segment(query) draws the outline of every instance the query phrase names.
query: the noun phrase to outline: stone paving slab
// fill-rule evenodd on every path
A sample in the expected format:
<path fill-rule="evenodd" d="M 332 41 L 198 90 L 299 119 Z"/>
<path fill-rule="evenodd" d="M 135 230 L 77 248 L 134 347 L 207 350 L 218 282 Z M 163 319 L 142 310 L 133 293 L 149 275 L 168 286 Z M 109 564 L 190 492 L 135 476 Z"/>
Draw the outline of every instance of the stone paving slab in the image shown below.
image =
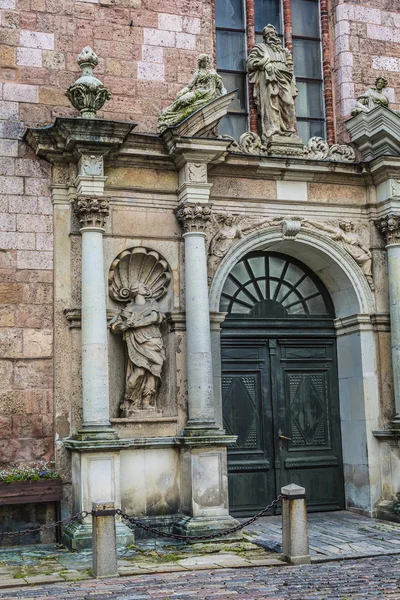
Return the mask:
<path fill-rule="evenodd" d="M 400 556 L 384 556 L 370 559 L 339 561 L 299 566 L 287 566 L 283 568 L 261 567 L 178 572 L 153 575 L 143 575 L 98 581 L 88 580 L 76 583 L 66 583 L 0 591 L 1 600 L 175 600 L 373 600 L 400 600 Z"/>
<path fill-rule="evenodd" d="M 336 511 L 338 512 L 315 513 L 308 514 L 310 553 L 312 562 L 318 562 L 329 560 L 369 557 L 384 555 L 400 554 L 400 525 L 398 524 L 362 516 L 346 511 Z M 282 530 L 281 525 L 281 516 L 263 517 L 245 529 L 246 538 L 269 550 L 281 551 Z"/>

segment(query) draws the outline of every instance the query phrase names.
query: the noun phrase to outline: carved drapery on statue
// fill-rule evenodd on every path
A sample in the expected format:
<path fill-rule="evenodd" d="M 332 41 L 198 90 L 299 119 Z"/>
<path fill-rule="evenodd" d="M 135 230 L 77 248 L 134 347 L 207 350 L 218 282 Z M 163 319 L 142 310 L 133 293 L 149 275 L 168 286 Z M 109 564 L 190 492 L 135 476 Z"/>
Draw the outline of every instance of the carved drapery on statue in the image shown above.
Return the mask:
<path fill-rule="evenodd" d="M 295 100 L 297 92 L 292 55 L 287 48 L 283 48 L 274 26 L 268 24 L 263 30 L 263 43 L 257 43 L 250 52 L 247 62 L 250 82 L 254 85 L 253 90 L 254 98 L 258 111 L 261 116 L 262 141 L 267 142 L 273 135 L 296 136 Z"/>
<path fill-rule="evenodd" d="M 225 212 L 226 213 L 213 213 L 212 217 L 207 226 L 207 234 L 208 274 L 210 283 L 223 258 L 234 244 L 245 235 L 260 228 L 271 227 L 281 227 L 283 239 L 295 240 L 302 228 L 313 228 L 324 232 L 355 260 L 363 272 L 372 291 L 374 287 L 372 271 L 372 255 L 369 249 L 367 225 L 361 224 L 356 224 L 350 221 L 339 221 L 321 222 L 299 217 L 282 217 L 250 218 Z M 400 219 L 395 221 L 386 218 L 377 223 L 382 231 L 395 230 Z"/>
<path fill-rule="evenodd" d="M 179 92 L 176 100 L 161 112 L 158 119 L 158 130 L 161 132 L 168 127 L 174 126 L 180 123 L 187 117 L 213 100 L 227 93 L 220 75 L 213 69 L 210 57 L 205 54 L 201 54 L 198 59 L 198 67 L 191 80 L 188 85 Z"/>
<path fill-rule="evenodd" d="M 166 356 L 160 325 L 165 318 L 158 305 L 157 301 L 165 295 L 170 284 L 171 276 L 167 262 L 155 251 L 140 247 L 124 250 L 112 263 L 109 275 L 109 292 L 112 299 L 127 304 L 111 321 L 111 332 L 122 333 L 127 347 L 127 364 L 124 396 L 120 405 L 121 417 L 128 418 L 137 416 L 146 411 L 153 413 L 157 411 L 157 397 L 161 380 L 162 369 Z"/>

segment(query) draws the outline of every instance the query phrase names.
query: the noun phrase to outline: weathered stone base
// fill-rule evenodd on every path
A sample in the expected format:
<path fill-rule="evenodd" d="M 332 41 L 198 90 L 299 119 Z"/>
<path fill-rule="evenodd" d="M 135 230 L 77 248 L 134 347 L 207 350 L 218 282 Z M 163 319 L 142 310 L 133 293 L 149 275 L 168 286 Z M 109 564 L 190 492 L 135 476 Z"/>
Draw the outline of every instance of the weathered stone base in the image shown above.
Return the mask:
<path fill-rule="evenodd" d="M 393 507 L 394 501 L 382 501 L 375 507 L 374 514 L 376 518 L 397 523 L 400 523 L 400 516 L 393 512 Z"/>
<path fill-rule="evenodd" d="M 69 550 L 78 552 L 84 550 L 92 549 L 92 522 L 75 522 L 67 526 L 63 531 L 62 542 Z M 135 543 L 134 532 L 128 526 L 120 522 L 116 522 L 116 536 L 117 548 L 124 548 Z"/>
<path fill-rule="evenodd" d="M 235 519 L 228 515 L 229 516 L 213 517 L 191 517 L 183 516 L 175 522 L 174 533 L 189 536 L 199 536 L 208 535 L 226 530 L 230 530 L 236 527 L 240 523 Z M 219 538 L 211 538 L 208 540 L 193 540 L 192 543 L 216 541 L 225 542 L 231 540 L 237 540 L 243 538 L 243 533 L 241 529 L 238 532 L 231 533 Z"/>

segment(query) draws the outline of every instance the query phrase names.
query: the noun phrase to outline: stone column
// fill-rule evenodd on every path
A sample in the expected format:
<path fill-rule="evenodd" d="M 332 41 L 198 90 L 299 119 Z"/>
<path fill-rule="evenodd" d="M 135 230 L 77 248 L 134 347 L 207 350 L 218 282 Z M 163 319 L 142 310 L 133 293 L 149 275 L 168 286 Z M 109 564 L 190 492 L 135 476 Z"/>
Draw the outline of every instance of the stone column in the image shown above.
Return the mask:
<path fill-rule="evenodd" d="M 75 211 L 81 224 L 82 244 L 82 290 L 81 307 L 82 364 L 83 427 L 80 433 L 82 439 L 99 438 L 108 439 L 116 436 L 109 419 L 109 393 L 106 306 L 103 253 L 103 237 L 105 221 L 109 213 L 109 201 L 106 196 L 78 196 L 75 206 Z"/>
<path fill-rule="evenodd" d="M 390 300 L 390 320 L 391 338 L 392 364 L 395 404 L 395 417 L 393 423 L 393 428 L 400 430 L 400 215 L 390 214 L 376 222 L 378 228 L 384 236 L 386 241 L 386 248 L 388 256 L 389 286 Z"/>
<path fill-rule="evenodd" d="M 185 289 L 186 311 L 188 399 L 189 419 L 185 432 L 190 435 L 202 435 L 209 430 L 221 431 L 215 420 L 215 412 L 213 388 L 213 378 L 208 290 L 206 248 L 206 236 L 205 229 L 211 217 L 212 206 L 204 203 L 198 203 L 182 202 L 176 213 L 184 231 L 183 237 L 185 241 Z"/>

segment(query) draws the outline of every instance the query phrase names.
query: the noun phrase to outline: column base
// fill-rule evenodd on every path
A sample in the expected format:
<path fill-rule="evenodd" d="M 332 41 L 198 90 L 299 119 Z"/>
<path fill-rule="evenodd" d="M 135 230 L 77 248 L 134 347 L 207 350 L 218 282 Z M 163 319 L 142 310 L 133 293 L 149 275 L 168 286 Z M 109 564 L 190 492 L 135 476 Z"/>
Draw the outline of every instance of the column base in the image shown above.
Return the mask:
<path fill-rule="evenodd" d="M 79 552 L 85 550 L 90 550 L 92 547 L 92 522 L 87 522 L 75 522 L 70 524 L 64 529 L 62 537 L 62 543 L 71 551 Z M 117 548 L 125 548 L 135 543 L 135 539 L 133 530 L 123 523 L 117 521 L 116 526 L 116 536 Z"/>
<path fill-rule="evenodd" d="M 99 427 L 94 426 L 82 427 L 73 438 L 80 441 L 101 440 L 109 440 L 118 439 L 118 435 L 116 431 L 110 426 Z"/>
<path fill-rule="evenodd" d="M 180 517 L 176 522 L 174 528 L 174 532 L 180 535 L 193 536 L 199 536 L 208 535 L 226 530 L 230 530 L 236 527 L 239 523 L 238 521 L 229 515 L 226 516 L 208 517 Z M 197 543 L 202 542 L 206 543 L 215 542 L 226 542 L 232 540 L 237 540 L 243 538 L 243 531 L 240 530 L 233 533 L 228 533 L 228 534 L 218 538 L 212 538 L 205 540 L 194 540 L 189 543 Z"/>
<path fill-rule="evenodd" d="M 400 413 L 397 413 L 392 423 L 392 428 L 395 432 L 399 432 L 400 434 Z"/>
<path fill-rule="evenodd" d="M 218 424 L 213 421 L 193 421 L 189 420 L 184 430 L 184 436 L 190 437 L 199 436 L 209 436 L 224 435 L 224 431 Z"/>

